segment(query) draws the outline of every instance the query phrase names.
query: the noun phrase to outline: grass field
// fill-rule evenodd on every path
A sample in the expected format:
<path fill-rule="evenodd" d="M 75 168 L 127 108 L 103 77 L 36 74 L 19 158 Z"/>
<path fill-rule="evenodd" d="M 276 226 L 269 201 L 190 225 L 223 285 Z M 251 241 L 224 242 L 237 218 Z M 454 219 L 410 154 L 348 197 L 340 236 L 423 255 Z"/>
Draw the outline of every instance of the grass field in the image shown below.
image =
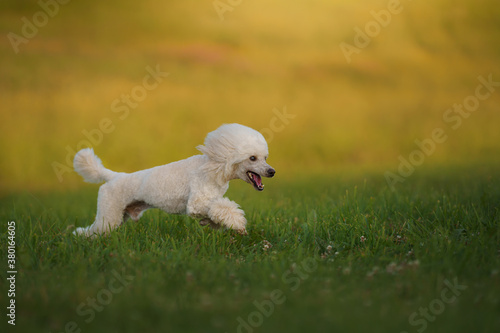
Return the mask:
<path fill-rule="evenodd" d="M 234 1 L 221 20 L 213 1 L 151 0 L 68 1 L 47 13 L 46 4 L 54 1 L 5 0 L 0 3 L 0 144 L 0 229 L 1 240 L 0 303 L 5 310 L 10 299 L 7 267 L 9 220 L 16 223 L 16 326 L 9 325 L 3 310 L 0 332 L 437 332 L 500 332 L 500 130 L 500 66 L 500 3 L 496 0 L 470 0 L 402 1 L 398 11 L 348 60 L 340 47 L 344 43 L 356 46 L 357 34 L 390 9 L 388 0 Z M 92 241 L 72 237 L 73 226 L 87 226 L 94 218 L 98 186 L 86 184 L 71 169 L 72 153 L 90 143 L 109 169 L 130 172 L 192 156 L 208 132 L 235 121 L 262 131 L 269 140 L 269 163 L 278 170 L 275 178 L 266 181 L 266 190 L 260 194 L 242 182 L 233 182 L 227 196 L 241 205 L 249 218 L 248 237 L 201 228 L 194 220 L 150 210 L 138 223 L 129 223 L 107 236 Z M 27 39 L 15 46 L 12 33 Z M 36 32 L 30 32 L 25 23 L 36 24 Z M 152 82 L 151 72 L 161 73 Z"/>
<path fill-rule="evenodd" d="M 499 316 L 500 284 L 499 172 L 483 168 L 479 176 L 467 170 L 455 170 L 451 175 L 442 171 L 427 171 L 417 175 L 393 193 L 378 177 L 315 177 L 294 182 L 272 179 L 264 192 L 258 193 L 246 184 L 235 182 L 227 194 L 246 210 L 249 221 L 249 236 L 244 236 L 203 228 L 189 218 L 150 211 L 137 223 L 128 223 L 108 236 L 91 241 L 72 237 L 67 229 L 68 225 L 87 225 L 93 218 L 96 194 L 94 190 L 33 196 L 30 192 L 2 201 L 2 219 L 17 221 L 18 267 L 16 301 L 18 310 L 16 332 L 62 332 L 66 326 L 86 332 L 362 332 L 451 332 L 496 332 L 500 326 Z M 2 259 L 7 256 L 2 247 Z M 238 318 L 250 325 L 245 327 Z"/>

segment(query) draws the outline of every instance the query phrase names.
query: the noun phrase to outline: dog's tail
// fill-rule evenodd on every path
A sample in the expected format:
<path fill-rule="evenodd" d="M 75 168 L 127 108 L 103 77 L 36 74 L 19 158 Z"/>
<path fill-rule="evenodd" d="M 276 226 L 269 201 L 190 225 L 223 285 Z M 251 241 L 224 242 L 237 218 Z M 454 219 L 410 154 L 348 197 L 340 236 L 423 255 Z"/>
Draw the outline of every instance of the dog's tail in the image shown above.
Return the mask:
<path fill-rule="evenodd" d="M 102 164 L 101 160 L 95 155 L 92 148 L 86 148 L 81 150 L 75 155 L 73 163 L 75 171 L 83 177 L 86 182 L 93 183 L 99 183 L 106 182 L 112 179 L 117 173 L 105 168 Z"/>

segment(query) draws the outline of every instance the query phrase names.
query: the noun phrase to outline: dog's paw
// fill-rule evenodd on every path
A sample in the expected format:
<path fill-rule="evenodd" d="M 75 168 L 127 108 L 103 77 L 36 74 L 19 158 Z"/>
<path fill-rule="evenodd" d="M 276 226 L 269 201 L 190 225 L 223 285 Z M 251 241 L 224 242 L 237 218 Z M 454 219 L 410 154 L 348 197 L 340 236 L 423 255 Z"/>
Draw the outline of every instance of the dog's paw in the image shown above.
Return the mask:
<path fill-rule="evenodd" d="M 200 226 L 208 226 L 213 229 L 220 229 L 221 227 L 221 225 L 214 222 L 210 219 L 206 218 L 199 221 Z"/>
<path fill-rule="evenodd" d="M 249 235 L 248 234 L 248 231 L 247 233 L 246 228 L 241 228 L 243 229 L 236 229 L 235 231 L 239 234 L 245 236 Z"/>
<path fill-rule="evenodd" d="M 210 224 L 211 220 L 209 219 L 203 219 L 199 221 L 199 225 L 202 226 L 206 226 Z"/>
<path fill-rule="evenodd" d="M 93 232 L 92 231 L 90 227 L 80 227 L 75 229 L 72 234 L 76 236 L 82 236 L 91 238 L 92 237 L 96 236 L 97 235 Z"/>
<path fill-rule="evenodd" d="M 76 228 L 72 233 L 73 235 L 78 236 L 83 235 L 81 236 L 86 236 L 86 228 L 78 227 L 80 228 Z"/>

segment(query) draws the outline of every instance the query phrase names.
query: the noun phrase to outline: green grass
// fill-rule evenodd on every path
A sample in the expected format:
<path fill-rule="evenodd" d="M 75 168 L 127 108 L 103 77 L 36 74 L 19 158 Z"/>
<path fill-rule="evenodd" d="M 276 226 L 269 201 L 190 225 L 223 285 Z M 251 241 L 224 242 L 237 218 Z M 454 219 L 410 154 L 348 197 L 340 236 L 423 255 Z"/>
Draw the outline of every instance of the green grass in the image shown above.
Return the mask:
<path fill-rule="evenodd" d="M 254 332 L 402 332 L 415 332 L 423 327 L 422 316 L 416 317 L 417 325 L 409 324 L 410 315 L 433 304 L 440 313 L 427 323 L 426 332 L 491 332 L 499 330 L 500 266 L 499 250 L 500 238 L 500 174 L 492 168 L 465 168 L 454 170 L 430 169 L 418 171 L 394 192 L 388 189 L 381 174 L 346 174 L 304 177 L 295 181 L 277 178 L 269 181 L 264 192 L 258 193 L 242 182 L 233 182 L 228 196 L 240 203 L 247 213 L 249 236 L 244 236 L 203 228 L 190 218 L 165 214 L 156 210 L 148 211 L 138 223 L 127 223 L 109 235 L 92 240 L 73 237 L 67 229 L 69 225 L 86 226 L 93 220 L 97 187 L 66 193 L 20 193 L 1 200 L 1 219 L 17 221 L 17 327 L 8 331 L 62 332 L 66 323 L 74 321 L 83 332 L 237 332 L 240 317 L 260 324 L 255 303 L 264 304 L 264 312 L 268 311 L 271 296 L 280 301 Z M 442 292 L 455 280 L 465 287 L 452 303 L 439 308 Z M 89 297 L 108 301 L 107 295 L 113 297 L 93 318 L 86 303 Z M 115 273 L 132 281 L 116 294 L 108 293 L 110 284 L 117 289 Z M 2 244 L 6 239 L 6 228 L 2 225 Z M 1 257 L 6 258 L 6 249 L 3 245 Z M 445 290 L 447 298 L 454 295 Z M 82 315 L 76 313 L 80 304 Z"/>

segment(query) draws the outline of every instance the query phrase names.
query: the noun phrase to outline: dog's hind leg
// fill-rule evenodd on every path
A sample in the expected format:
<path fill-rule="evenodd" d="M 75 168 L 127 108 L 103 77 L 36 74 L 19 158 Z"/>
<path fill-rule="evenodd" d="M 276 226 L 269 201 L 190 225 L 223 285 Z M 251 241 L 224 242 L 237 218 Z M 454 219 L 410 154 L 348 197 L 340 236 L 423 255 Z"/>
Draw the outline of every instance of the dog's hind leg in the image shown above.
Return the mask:
<path fill-rule="evenodd" d="M 122 223 L 126 204 L 123 200 L 119 200 L 119 197 L 108 184 L 105 184 L 100 187 L 98 196 L 97 211 L 95 221 L 91 226 L 84 228 L 77 228 L 73 234 L 82 234 L 89 237 L 90 236 L 106 233 L 117 227 Z"/>
<path fill-rule="evenodd" d="M 137 222 L 145 211 L 151 208 L 152 208 L 152 206 L 143 201 L 139 201 L 135 200 L 127 205 L 123 213 L 123 220 L 124 222 L 129 218 L 133 219 L 132 220 Z"/>

